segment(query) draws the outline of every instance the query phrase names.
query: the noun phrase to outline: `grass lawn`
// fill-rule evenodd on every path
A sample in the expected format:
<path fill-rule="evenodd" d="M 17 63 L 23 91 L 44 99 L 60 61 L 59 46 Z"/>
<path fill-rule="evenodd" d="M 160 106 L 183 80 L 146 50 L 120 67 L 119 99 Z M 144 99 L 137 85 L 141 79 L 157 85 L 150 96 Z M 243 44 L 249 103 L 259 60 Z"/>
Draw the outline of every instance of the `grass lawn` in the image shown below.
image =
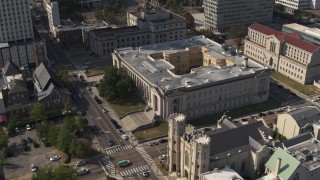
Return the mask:
<path fill-rule="evenodd" d="M 233 118 L 236 118 L 254 113 L 258 113 L 264 111 L 271 110 L 269 109 L 274 109 L 280 106 L 280 103 L 272 99 L 269 99 L 269 100 L 262 103 L 260 103 L 243 107 L 231 110 L 230 109 L 227 115 Z M 189 123 L 195 126 L 201 126 L 217 124 L 215 123 L 220 119 L 223 114 L 224 113 L 219 113 L 217 114 L 207 115 L 190 121 Z"/>
<path fill-rule="evenodd" d="M 136 138 L 139 139 L 148 139 L 163 136 L 168 134 L 168 124 L 167 122 L 165 123 L 158 123 L 156 126 L 149 129 L 144 130 L 133 133 Z"/>
<path fill-rule="evenodd" d="M 289 86 L 294 89 L 295 89 L 300 92 L 307 95 L 308 96 L 315 95 L 317 91 L 319 92 L 315 86 L 311 85 L 303 85 L 283 75 L 278 72 L 273 72 L 272 75 L 273 78 Z"/>
<path fill-rule="evenodd" d="M 138 96 L 134 96 L 129 98 L 121 100 L 113 100 L 115 101 L 108 100 L 109 103 L 113 109 L 119 115 L 117 116 L 121 116 L 129 112 L 141 109 L 144 109 L 146 106 L 145 102 L 140 98 Z"/>
<path fill-rule="evenodd" d="M 86 72 L 84 73 L 88 76 L 86 77 L 90 77 L 98 75 L 104 74 L 104 70 L 89 70 Z"/>

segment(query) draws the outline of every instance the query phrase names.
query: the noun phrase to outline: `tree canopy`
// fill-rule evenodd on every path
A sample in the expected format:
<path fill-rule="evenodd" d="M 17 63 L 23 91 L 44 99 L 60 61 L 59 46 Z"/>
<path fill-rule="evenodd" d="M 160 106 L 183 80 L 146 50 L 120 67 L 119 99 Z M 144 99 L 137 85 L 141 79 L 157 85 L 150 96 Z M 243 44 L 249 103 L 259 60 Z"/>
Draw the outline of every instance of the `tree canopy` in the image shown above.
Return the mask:
<path fill-rule="evenodd" d="M 104 8 L 100 9 L 96 9 L 94 12 L 94 15 L 97 20 L 105 20 L 109 22 L 113 22 L 115 19 L 115 14 L 117 14 L 121 12 L 122 8 L 121 3 L 116 1 L 112 1 L 108 3 L 107 4 Z"/>
<path fill-rule="evenodd" d="M 186 12 L 184 16 L 186 18 L 187 28 L 190 29 L 194 28 L 195 24 L 194 23 L 194 19 L 190 12 Z"/>
<path fill-rule="evenodd" d="M 109 67 L 105 68 L 105 73 L 103 78 L 100 82 L 99 89 L 100 96 L 106 97 L 112 99 L 119 99 L 128 97 L 134 93 L 135 91 L 135 85 L 133 80 L 132 80 L 124 69 L 119 69 L 115 67 L 111 66 L 113 67 Z"/>
<path fill-rule="evenodd" d="M 243 26 L 239 28 L 240 27 L 232 26 L 227 33 L 227 37 L 230 39 L 241 38 L 246 36 L 248 32 L 248 29 L 247 28 Z"/>
<path fill-rule="evenodd" d="M 11 115 L 13 116 L 9 116 L 7 124 L 7 129 L 9 134 L 12 134 L 14 132 L 16 125 L 16 124 L 18 121 L 19 117 L 16 115 Z"/>
<path fill-rule="evenodd" d="M 93 152 L 89 141 L 83 139 L 79 139 L 75 136 L 75 132 L 82 131 L 87 126 L 88 122 L 86 119 L 80 117 L 66 116 L 62 125 L 56 125 L 52 123 L 45 122 L 40 124 L 39 122 L 36 126 L 36 130 L 39 138 L 46 138 L 49 143 L 54 146 L 60 150 L 73 156 L 81 158 L 88 157 Z"/>
<path fill-rule="evenodd" d="M 71 167 L 63 165 L 61 165 L 54 169 L 50 166 L 45 167 L 41 168 L 32 176 L 32 180 L 62 180 L 60 179 L 67 180 L 75 180 L 76 178 L 76 174 L 75 170 Z"/>
<path fill-rule="evenodd" d="M 65 66 L 62 65 L 58 67 L 58 69 L 57 67 L 55 71 L 60 80 L 64 83 L 65 86 L 68 86 L 70 82 L 69 79 L 68 72 Z"/>
<path fill-rule="evenodd" d="M 30 115 L 32 119 L 37 120 L 45 118 L 47 114 L 46 115 L 46 110 L 44 105 L 38 102 L 36 103 L 34 103 L 30 112 Z"/>

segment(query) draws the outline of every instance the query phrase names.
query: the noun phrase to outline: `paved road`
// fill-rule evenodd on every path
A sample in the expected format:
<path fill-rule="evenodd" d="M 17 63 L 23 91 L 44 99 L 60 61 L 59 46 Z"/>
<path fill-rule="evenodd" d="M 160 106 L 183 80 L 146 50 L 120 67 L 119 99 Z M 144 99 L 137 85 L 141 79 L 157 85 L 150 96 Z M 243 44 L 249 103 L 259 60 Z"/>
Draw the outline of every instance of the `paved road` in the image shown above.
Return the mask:
<path fill-rule="evenodd" d="M 120 175 L 126 179 L 127 178 L 137 179 L 146 178 L 142 176 L 142 172 L 146 171 L 150 173 L 149 179 L 157 179 L 155 175 L 151 171 L 150 165 L 156 163 L 145 150 L 143 147 L 134 147 L 129 141 L 122 139 L 116 129 L 111 122 L 111 118 L 109 114 L 102 111 L 103 105 L 98 103 L 93 99 L 91 90 L 87 90 L 85 87 L 85 83 L 81 81 L 76 77 L 72 77 L 71 80 L 75 87 L 72 93 L 77 95 L 81 93 L 83 97 L 76 100 L 77 109 L 81 111 L 86 111 L 86 117 L 88 120 L 90 125 L 93 126 L 95 134 L 101 146 L 99 150 L 107 157 L 102 157 L 98 160 L 108 173 L 112 175 L 116 174 Z M 130 166 L 122 168 L 118 167 L 117 164 L 118 160 L 129 159 L 132 163 Z M 105 171 L 101 168 L 103 170 L 97 170 L 85 176 L 92 177 L 97 176 L 96 173 L 100 174 Z M 108 140 L 111 140 L 115 143 L 112 147 L 108 146 Z M 156 157 L 157 159 L 159 155 L 157 153 Z"/>

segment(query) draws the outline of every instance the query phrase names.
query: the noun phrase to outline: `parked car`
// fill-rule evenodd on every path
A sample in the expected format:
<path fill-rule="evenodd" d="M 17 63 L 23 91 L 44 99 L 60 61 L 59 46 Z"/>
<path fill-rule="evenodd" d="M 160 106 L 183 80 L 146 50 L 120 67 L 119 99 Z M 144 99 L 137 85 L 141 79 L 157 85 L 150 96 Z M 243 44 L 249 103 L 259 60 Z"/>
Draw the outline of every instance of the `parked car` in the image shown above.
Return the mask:
<path fill-rule="evenodd" d="M 113 146 L 114 144 L 114 142 L 113 141 L 109 139 L 108 142 L 108 146 Z"/>
<path fill-rule="evenodd" d="M 40 147 L 40 146 L 37 142 L 33 142 L 33 147 L 36 148 Z"/>
<path fill-rule="evenodd" d="M 148 177 L 149 175 L 149 173 L 145 171 L 143 173 L 142 171 L 142 175 L 145 177 Z"/>
<path fill-rule="evenodd" d="M 117 129 L 117 132 L 120 134 L 124 134 L 124 131 L 121 129 Z"/>
<path fill-rule="evenodd" d="M 160 156 L 159 157 L 160 160 L 164 160 L 167 159 L 167 155 L 165 154 L 163 154 Z"/>
<path fill-rule="evenodd" d="M 159 143 L 165 143 L 169 141 L 166 139 L 161 139 L 160 138 Z"/>
<path fill-rule="evenodd" d="M 88 168 L 84 167 L 81 168 L 76 171 L 76 172 L 78 176 L 83 175 L 89 172 Z"/>
<path fill-rule="evenodd" d="M 78 167 L 82 166 L 86 164 L 86 161 L 82 160 L 81 160 L 77 162 L 76 162 L 75 166 Z"/>
<path fill-rule="evenodd" d="M 102 110 L 105 114 L 107 111 L 104 107 Z"/>
<path fill-rule="evenodd" d="M 262 112 L 261 111 L 258 115 L 259 117 L 263 117 L 268 115 L 267 114 Z"/>
<path fill-rule="evenodd" d="M 127 140 L 128 140 L 128 136 L 125 134 L 121 134 L 122 139 Z"/>
<path fill-rule="evenodd" d="M 115 128 L 118 129 L 122 128 L 115 120 L 111 119 L 111 121 Z"/>
<path fill-rule="evenodd" d="M 155 141 L 151 142 L 148 144 L 151 146 L 158 145 L 159 143 Z"/>
<path fill-rule="evenodd" d="M 31 168 L 32 172 L 36 172 L 38 170 L 38 166 L 34 165 L 36 164 L 31 164 Z"/>
<path fill-rule="evenodd" d="M 16 133 L 20 133 L 20 131 L 18 127 L 16 127 L 15 130 Z"/>
<path fill-rule="evenodd" d="M 32 128 L 30 124 L 27 124 L 26 127 L 27 130 L 30 131 L 32 130 Z"/>
<path fill-rule="evenodd" d="M 86 87 L 87 90 L 91 90 L 91 87 L 87 86 Z"/>
<path fill-rule="evenodd" d="M 283 112 L 285 110 L 283 108 L 279 108 L 278 107 L 277 112 Z"/>
<path fill-rule="evenodd" d="M 21 139 L 22 146 L 23 145 L 27 145 L 28 144 L 28 140 L 24 139 Z"/>
<path fill-rule="evenodd" d="M 81 93 L 78 94 L 79 99 L 82 99 L 83 97 Z"/>
<path fill-rule="evenodd" d="M 29 144 L 33 143 L 33 139 L 29 137 L 27 137 L 27 140 Z"/>
<path fill-rule="evenodd" d="M 50 160 L 51 161 L 53 162 L 54 161 L 60 160 L 62 158 L 60 156 L 56 155 L 55 155 L 51 157 Z"/>
<path fill-rule="evenodd" d="M 319 97 L 312 99 L 312 102 L 316 102 L 320 100 L 320 97 Z"/>
<path fill-rule="evenodd" d="M 31 150 L 29 146 L 27 145 L 23 145 L 24 152 L 25 151 L 30 151 Z"/>

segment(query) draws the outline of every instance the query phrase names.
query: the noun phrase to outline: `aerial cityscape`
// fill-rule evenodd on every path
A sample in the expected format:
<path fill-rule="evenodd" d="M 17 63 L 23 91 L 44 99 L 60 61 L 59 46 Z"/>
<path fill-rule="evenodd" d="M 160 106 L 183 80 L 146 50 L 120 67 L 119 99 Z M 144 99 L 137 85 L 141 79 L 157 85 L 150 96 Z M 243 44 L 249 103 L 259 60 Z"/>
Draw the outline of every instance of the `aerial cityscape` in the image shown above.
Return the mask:
<path fill-rule="evenodd" d="M 0 180 L 204 180 L 320 180 L 320 0 L 146 0 L 0 0 Z"/>

